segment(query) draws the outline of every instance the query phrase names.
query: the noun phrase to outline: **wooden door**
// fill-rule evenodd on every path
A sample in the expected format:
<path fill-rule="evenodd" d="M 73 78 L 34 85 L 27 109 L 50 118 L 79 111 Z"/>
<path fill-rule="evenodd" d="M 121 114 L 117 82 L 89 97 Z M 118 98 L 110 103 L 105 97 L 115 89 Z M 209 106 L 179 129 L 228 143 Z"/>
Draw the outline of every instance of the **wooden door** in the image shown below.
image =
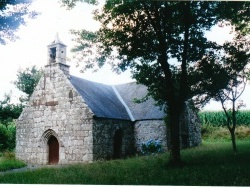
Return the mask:
<path fill-rule="evenodd" d="M 58 164 L 59 158 L 59 144 L 57 138 L 53 136 L 51 136 L 48 141 L 49 153 L 49 164 Z"/>
<path fill-rule="evenodd" d="M 113 151 L 114 151 L 113 155 L 115 159 L 117 159 L 121 158 L 122 152 L 122 139 L 123 135 L 122 130 L 117 130 L 115 133 L 114 140 Z"/>

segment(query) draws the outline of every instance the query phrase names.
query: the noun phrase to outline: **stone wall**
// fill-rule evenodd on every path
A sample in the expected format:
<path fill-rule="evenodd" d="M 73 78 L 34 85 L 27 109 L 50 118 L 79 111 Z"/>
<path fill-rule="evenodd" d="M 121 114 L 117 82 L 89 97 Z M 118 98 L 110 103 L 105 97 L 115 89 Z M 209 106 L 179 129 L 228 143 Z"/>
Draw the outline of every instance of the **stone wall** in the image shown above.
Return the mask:
<path fill-rule="evenodd" d="M 115 142 L 119 142 L 119 135 L 117 139 L 115 135 L 115 134 L 119 133 L 120 130 L 121 136 L 121 150 L 119 156 L 116 157 L 118 158 L 122 158 L 126 156 L 132 155 L 135 153 L 134 140 L 134 129 L 133 122 L 129 121 L 122 120 L 108 119 L 96 118 L 94 119 L 93 130 L 93 159 L 95 160 L 106 159 L 111 159 L 116 158 L 114 148 Z"/>
<path fill-rule="evenodd" d="M 68 164 L 91 161 L 93 160 L 93 154 L 92 150 L 93 146 L 92 128 L 93 122 L 93 114 L 84 102 L 81 96 L 79 96 L 77 92 L 70 83 L 67 76 L 60 69 L 59 64 L 52 64 L 46 66 L 44 75 L 39 82 L 33 94 L 32 95 L 28 104 L 17 121 L 16 140 L 16 157 L 29 163 L 40 164 L 48 164 L 48 140 L 51 136 L 55 136 L 59 143 L 59 160 L 58 164 Z"/>
<path fill-rule="evenodd" d="M 135 124 L 135 138 L 136 148 L 137 152 L 140 152 L 142 143 L 145 142 L 150 139 L 157 140 L 159 140 L 161 143 L 163 147 L 163 150 L 166 151 L 167 149 L 167 130 L 163 120 L 145 120 L 143 121 L 136 121 Z"/>
<path fill-rule="evenodd" d="M 191 102 L 186 102 L 186 107 L 184 112 L 182 116 L 181 117 L 181 122 L 180 120 L 181 127 L 180 131 L 181 139 L 181 147 L 183 148 L 192 147 L 200 145 L 202 141 L 201 136 L 201 122 L 196 111 L 189 106 L 193 105 L 189 103 Z"/>
<path fill-rule="evenodd" d="M 136 148 L 137 152 L 140 152 L 141 148 L 141 144 L 149 139 L 158 140 L 160 141 L 163 147 L 163 150 L 166 151 L 170 146 L 168 142 L 167 135 L 168 135 L 167 128 L 163 120 L 145 120 L 143 121 L 136 121 L 135 124 L 135 138 Z M 186 107 L 184 112 L 180 119 L 180 136 L 181 148 L 185 148 L 197 146 L 201 144 L 201 123 L 197 114 L 194 110 L 189 107 L 188 103 L 186 103 Z"/>

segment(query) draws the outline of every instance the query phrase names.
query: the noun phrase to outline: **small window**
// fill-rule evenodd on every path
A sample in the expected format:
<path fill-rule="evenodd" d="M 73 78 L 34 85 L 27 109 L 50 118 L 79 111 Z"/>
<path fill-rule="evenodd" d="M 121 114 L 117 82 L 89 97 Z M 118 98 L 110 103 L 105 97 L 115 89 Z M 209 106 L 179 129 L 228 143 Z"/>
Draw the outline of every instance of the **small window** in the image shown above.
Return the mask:
<path fill-rule="evenodd" d="M 71 89 L 69 92 L 69 101 L 72 102 L 73 100 L 73 93 Z"/>
<path fill-rule="evenodd" d="M 50 62 L 55 62 L 56 60 L 56 48 L 54 47 L 55 48 L 51 48 L 50 51 Z"/>

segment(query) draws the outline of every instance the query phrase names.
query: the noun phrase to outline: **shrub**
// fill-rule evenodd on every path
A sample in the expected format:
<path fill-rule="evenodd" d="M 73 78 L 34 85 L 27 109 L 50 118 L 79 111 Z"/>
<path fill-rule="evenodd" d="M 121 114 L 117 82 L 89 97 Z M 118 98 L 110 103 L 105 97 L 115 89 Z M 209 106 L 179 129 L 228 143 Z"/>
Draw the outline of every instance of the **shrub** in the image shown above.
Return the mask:
<path fill-rule="evenodd" d="M 16 128 L 15 124 L 10 124 L 9 126 L 8 124 L 7 131 L 8 134 L 6 135 L 8 136 L 7 143 L 7 148 L 5 148 L 9 151 L 13 151 L 15 147 L 16 141 Z"/>
<path fill-rule="evenodd" d="M 160 141 L 159 140 L 155 140 L 151 139 L 141 144 L 141 153 L 144 155 L 148 155 L 162 152 L 162 146 Z"/>
<path fill-rule="evenodd" d="M 10 151 L 14 150 L 15 146 L 16 132 L 16 128 L 14 124 L 12 124 L 14 123 L 10 124 L 6 127 L 5 125 L 0 124 L 0 152 L 3 151 Z"/>

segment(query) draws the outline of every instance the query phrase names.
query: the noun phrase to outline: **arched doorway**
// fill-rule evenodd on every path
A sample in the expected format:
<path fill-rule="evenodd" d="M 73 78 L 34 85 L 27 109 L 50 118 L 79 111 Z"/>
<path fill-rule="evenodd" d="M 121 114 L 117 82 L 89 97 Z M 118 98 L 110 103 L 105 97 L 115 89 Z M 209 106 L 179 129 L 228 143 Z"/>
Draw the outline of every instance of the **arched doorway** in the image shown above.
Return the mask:
<path fill-rule="evenodd" d="M 48 141 L 48 151 L 49 149 L 48 155 L 49 153 L 48 157 L 48 160 L 49 164 L 58 164 L 59 158 L 59 145 L 58 141 L 56 137 L 52 135 L 52 137 L 51 135 Z"/>
<path fill-rule="evenodd" d="M 116 159 L 121 158 L 122 154 L 122 140 L 123 134 L 122 130 L 117 130 L 115 133 L 114 137 L 113 150 L 113 157 Z"/>

